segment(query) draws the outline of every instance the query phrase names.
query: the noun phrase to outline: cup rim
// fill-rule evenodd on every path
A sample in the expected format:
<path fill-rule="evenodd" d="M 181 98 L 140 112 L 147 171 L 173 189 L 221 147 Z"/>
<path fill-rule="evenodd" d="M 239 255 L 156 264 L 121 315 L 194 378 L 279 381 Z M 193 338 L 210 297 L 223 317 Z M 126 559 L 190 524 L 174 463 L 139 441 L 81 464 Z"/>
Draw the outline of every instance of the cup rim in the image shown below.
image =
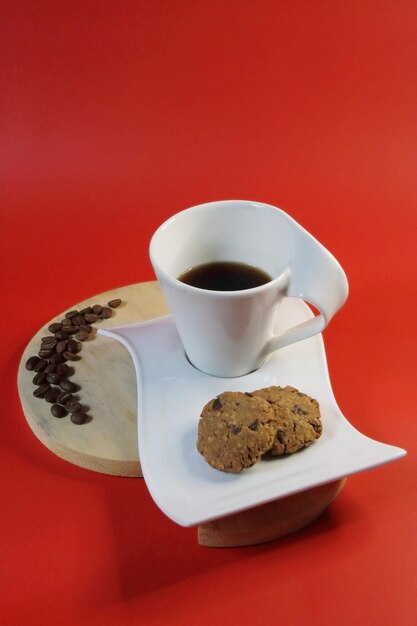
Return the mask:
<path fill-rule="evenodd" d="M 288 284 L 291 267 L 285 268 L 279 275 L 274 277 L 269 281 L 261 285 L 247 289 L 237 290 L 210 290 L 193 286 L 181 281 L 161 268 L 159 263 L 156 260 L 154 251 L 158 235 L 164 230 L 173 222 L 179 219 L 184 215 L 209 210 L 216 205 L 233 205 L 238 204 L 245 208 L 253 207 L 262 210 L 271 210 L 279 213 L 291 221 L 293 221 L 291 217 L 281 209 L 273 205 L 257 201 L 237 199 L 229 199 L 208 202 L 190 206 L 177 212 L 162 222 L 152 235 L 149 246 L 149 254 L 151 262 L 156 272 L 164 276 L 164 278 L 172 284 L 189 292 L 198 293 L 211 294 L 216 297 L 223 296 L 238 298 L 246 295 L 250 295 L 260 293 L 269 289 L 281 286 L 284 287 Z"/>

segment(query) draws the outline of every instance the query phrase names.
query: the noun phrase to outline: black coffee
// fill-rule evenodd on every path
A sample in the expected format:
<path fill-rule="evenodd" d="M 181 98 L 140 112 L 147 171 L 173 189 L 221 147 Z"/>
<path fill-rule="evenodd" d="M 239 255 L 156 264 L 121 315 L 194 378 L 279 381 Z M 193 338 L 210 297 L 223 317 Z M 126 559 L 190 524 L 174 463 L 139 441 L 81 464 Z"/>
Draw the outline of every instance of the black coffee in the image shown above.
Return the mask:
<path fill-rule="evenodd" d="M 199 288 L 208 290 L 227 291 L 233 291 L 250 289 L 264 284 L 272 280 L 272 277 L 264 271 L 257 267 L 239 262 L 220 261 L 207 263 L 196 266 L 184 272 L 178 276 L 178 280 L 189 285 Z"/>

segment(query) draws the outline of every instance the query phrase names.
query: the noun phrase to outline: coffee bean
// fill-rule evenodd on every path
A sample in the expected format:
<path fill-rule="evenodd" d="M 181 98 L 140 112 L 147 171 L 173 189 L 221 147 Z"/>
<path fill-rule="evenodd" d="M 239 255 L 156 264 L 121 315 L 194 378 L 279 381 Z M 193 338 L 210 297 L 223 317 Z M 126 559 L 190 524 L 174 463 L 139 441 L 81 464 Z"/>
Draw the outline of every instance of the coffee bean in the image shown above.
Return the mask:
<path fill-rule="evenodd" d="M 64 391 L 71 392 L 71 393 L 76 391 L 77 389 L 77 385 L 67 379 L 62 379 L 59 384 L 60 388 Z"/>
<path fill-rule="evenodd" d="M 84 325 L 80 325 L 80 331 L 84 331 L 88 333 L 91 333 L 93 331 L 93 327 L 89 324 L 82 324 Z"/>
<path fill-rule="evenodd" d="M 41 343 L 42 343 L 54 340 L 55 338 L 53 334 L 49 335 L 46 335 L 41 338 Z"/>
<path fill-rule="evenodd" d="M 39 386 L 43 384 L 44 384 L 47 379 L 47 375 L 45 371 L 39 371 L 34 377 L 32 381 L 34 385 L 38 385 Z"/>
<path fill-rule="evenodd" d="M 66 351 L 67 347 L 67 340 L 64 339 L 64 340 L 59 341 L 56 346 L 56 352 L 58 353 L 62 353 Z"/>
<path fill-rule="evenodd" d="M 73 374 L 73 371 L 71 367 L 70 367 L 65 363 L 61 363 L 56 366 L 56 372 L 62 377 L 67 377 Z"/>
<path fill-rule="evenodd" d="M 80 353 L 82 346 L 82 342 L 95 336 L 97 330 L 91 325 L 111 317 L 113 313 L 112 309 L 119 307 L 122 301 L 118 299 L 113 299 L 104 306 L 97 304 L 85 307 L 79 311 L 74 309 L 65 313 L 63 318 L 56 322 L 51 323 L 47 328 L 51 335 L 46 335 L 41 338 L 38 354 L 28 358 L 25 365 L 27 370 L 35 372 L 33 382 L 37 387 L 33 392 L 34 397 L 43 398 L 52 405 L 51 414 L 58 418 L 65 417 L 70 411 L 72 424 L 82 424 L 91 419 L 87 414 L 88 407 L 84 407 L 72 394 L 79 389 L 79 386 L 67 379 L 74 374 L 74 368 L 67 365 L 66 361 L 77 361 L 81 359 Z"/>
<path fill-rule="evenodd" d="M 109 307 L 103 307 L 101 314 L 101 317 L 104 319 L 109 319 L 113 314 L 112 309 Z"/>
<path fill-rule="evenodd" d="M 78 411 L 71 414 L 70 417 L 71 422 L 77 425 L 79 425 L 84 424 L 88 417 L 86 413 L 85 412 L 81 410 L 82 411 Z"/>
<path fill-rule="evenodd" d="M 93 323 L 97 322 L 99 318 L 98 315 L 97 315 L 93 313 L 89 313 L 84 315 L 85 321 L 89 323 Z"/>
<path fill-rule="evenodd" d="M 68 351 L 64 351 L 63 356 L 68 360 L 73 361 L 77 361 L 81 359 L 82 358 L 78 355 Z"/>
<path fill-rule="evenodd" d="M 46 380 L 51 384 L 58 385 L 61 380 L 62 380 L 62 376 L 61 376 L 56 372 L 51 372 L 53 373 L 48 373 L 46 376 Z"/>
<path fill-rule="evenodd" d="M 58 394 L 60 393 L 58 389 L 56 388 L 51 388 L 45 395 L 45 400 L 49 403 L 56 403 L 57 401 Z"/>
<path fill-rule="evenodd" d="M 81 347 L 81 343 L 80 343 L 74 339 L 70 339 L 68 342 L 67 347 L 68 351 L 75 354 L 79 352 L 80 352 L 82 345 Z"/>
<path fill-rule="evenodd" d="M 36 368 L 35 367 L 40 360 L 41 359 L 37 356 L 32 356 L 27 359 L 25 366 L 28 371 L 32 371 Z"/>
<path fill-rule="evenodd" d="M 51 349 L 55 347 L 57 343 L 57 341 L 55 337 L 53 336 L 46 336 L 41 339 L 41 344 L 42 348 L 49 348 Z"/>
<path fill-rule="evenodd" d="M 68 412 L 71 413 L 77 412 L 82 410 L 82 405 L 78 402 L 74 401 L 70 401 L 66 403 L 65 402 L 65 407 Z"/>
<path fill-rule="evenodd" d="M 69 402 L 73 401 L 74 397 L 72 394 L 66 391 L 60 391 L 58 390 L 56 401 L 60 404 L 64 405 Z"/>
<path fill-rule="evenodd" d="M 49 403 L 56 403 L 57 401 L 57 397 L 59 392 L 58 389 L 54 388 L 52 388 L 45 394 L 45 398 L 44 399 Z"/>
<path fill-rule="evenodd" d="M 52 349 L 41 348 L 38 353 L 39 357 L 40 357 L 44 359 L 48 359 L 54 352 L 54 350 Z"/>
<path fill-rule="evenodd" d="M 74 333 L 78 332 L 79 328 L 78 326 L 65 326 L 65 332 L 69 335 L 76 334 Z"/>
<path fill-rule="evenodd" d="M 66 409 L 61 405 L 57 404 L 53 404 L 50 409 L 53 416 L 58 418 L 62 418 L 66 416 L 68 414 Z"/>
<path fill-rule="evenodd" d="M 35 365 L 33 369 L 34 371 L 38 372 L 43 370 L 47 367 L 48 363 L 48 361 L 42 358 L 43 359 L 39 359 L 37 363 Z"/>
<path fill-rule="evenodd" d="M 48 350 L 52 353 L 54 352 L 56 347 L 57 341 L 58 340 L 54 339 L 54 343 L 50 342 L 46 343 L 42 343 L 40 347 L 40 350 Z"/>
<path fill-rule="evenodd" d="M 44 398 L 46 394 L 51 388 L 49 383 L 45 383 L 43 384 L 33 391 L 33 395 L 38 398 Z"/>
<path fill-rule="evenodd" d="M 48 329 L 51 333 L 55 333 L 62 329 L 62 325 L 59 323 L 52 323 L 49 327 L 48 325 Z"/>
<path fill-rule="evenodd" d="M 57 364 L 64 363 L 66 360 L 63 354 L 55 352 L 55 353 L 50 356 L 49 361 L 51 363 Z"/>

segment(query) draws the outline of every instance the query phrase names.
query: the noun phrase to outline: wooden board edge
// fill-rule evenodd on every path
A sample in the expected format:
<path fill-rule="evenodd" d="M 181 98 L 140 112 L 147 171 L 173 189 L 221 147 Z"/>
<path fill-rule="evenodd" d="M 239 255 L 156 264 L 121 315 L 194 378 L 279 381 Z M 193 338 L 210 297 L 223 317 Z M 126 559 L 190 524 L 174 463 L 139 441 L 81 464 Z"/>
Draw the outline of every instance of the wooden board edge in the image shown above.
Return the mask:
<path fill-rule="evenodd" d="M 342 489 L 346 479 L 341 479 L 284 498 L 238 513 L 203 524 L 198 527 L 198 544 L 207 547 L 240 547 L 264 543 L 281 538 L 300 530 L 316 520 L 330 505 L 336 498 Z"/>

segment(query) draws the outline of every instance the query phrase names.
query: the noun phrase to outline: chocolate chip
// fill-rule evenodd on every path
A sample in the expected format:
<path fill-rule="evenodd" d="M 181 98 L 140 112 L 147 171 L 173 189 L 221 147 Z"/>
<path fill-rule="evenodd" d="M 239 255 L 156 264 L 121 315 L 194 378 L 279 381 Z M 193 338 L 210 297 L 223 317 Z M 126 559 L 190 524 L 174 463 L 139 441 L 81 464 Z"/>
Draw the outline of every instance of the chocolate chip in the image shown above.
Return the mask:
<path fill-rule="evenodd" d="M 122 302 L 121 299 L 113 299 L 107 303 L 109 307 L 114 308 L 118 308 Z"/>
<path fill-rule="evenodd" d="M 259 426 L 259 420 L 257 419 L 249 425 L 249 426 L 247 427 L 253 431 L 257 431 Z"/>
<path fill-rule="evenodd" d="M 304 415 L 304 416 L 308 414 L 308 411 L 302 407 L 298 405 L 295 405 L 292 410 L 293 413 L 299 415 Z"/>
<path fill-rule="evenodd" d="M 40 360 L 41 359 L 37 356 L 32 356 L 27 359 L 25 366 L 27 370 L 32 371 L 36 368 L 35 367 Z"/>
<path fill-rule="evenodd" d="M 278 430 L 276 435 L 280 443 L 283 444 L 286 442 L 286 435 L 285 431 L 279 430 Z"/>
<path fill-rule="evenodd" d="M 66 416 L 68 413 L 67 411 L 62 405 L 58 404 L 53 404 L 50 410 L 53 416 L 58 418 L 62 418 Z"/>
<path fill-rule="evenodd" d="M 232 434 L 237 434 L 241 432 L 242 428 L 241 426 L 235 425 L 232 428 Z"/>
<path fill-rule="evenodd" d="M 212 404 L 213 409 L 217 410 L 221 408 L 222 406 L 222 404 L 219 398 L 215 398 L 214 402 L 213 400 L 213 406 Z"/>

